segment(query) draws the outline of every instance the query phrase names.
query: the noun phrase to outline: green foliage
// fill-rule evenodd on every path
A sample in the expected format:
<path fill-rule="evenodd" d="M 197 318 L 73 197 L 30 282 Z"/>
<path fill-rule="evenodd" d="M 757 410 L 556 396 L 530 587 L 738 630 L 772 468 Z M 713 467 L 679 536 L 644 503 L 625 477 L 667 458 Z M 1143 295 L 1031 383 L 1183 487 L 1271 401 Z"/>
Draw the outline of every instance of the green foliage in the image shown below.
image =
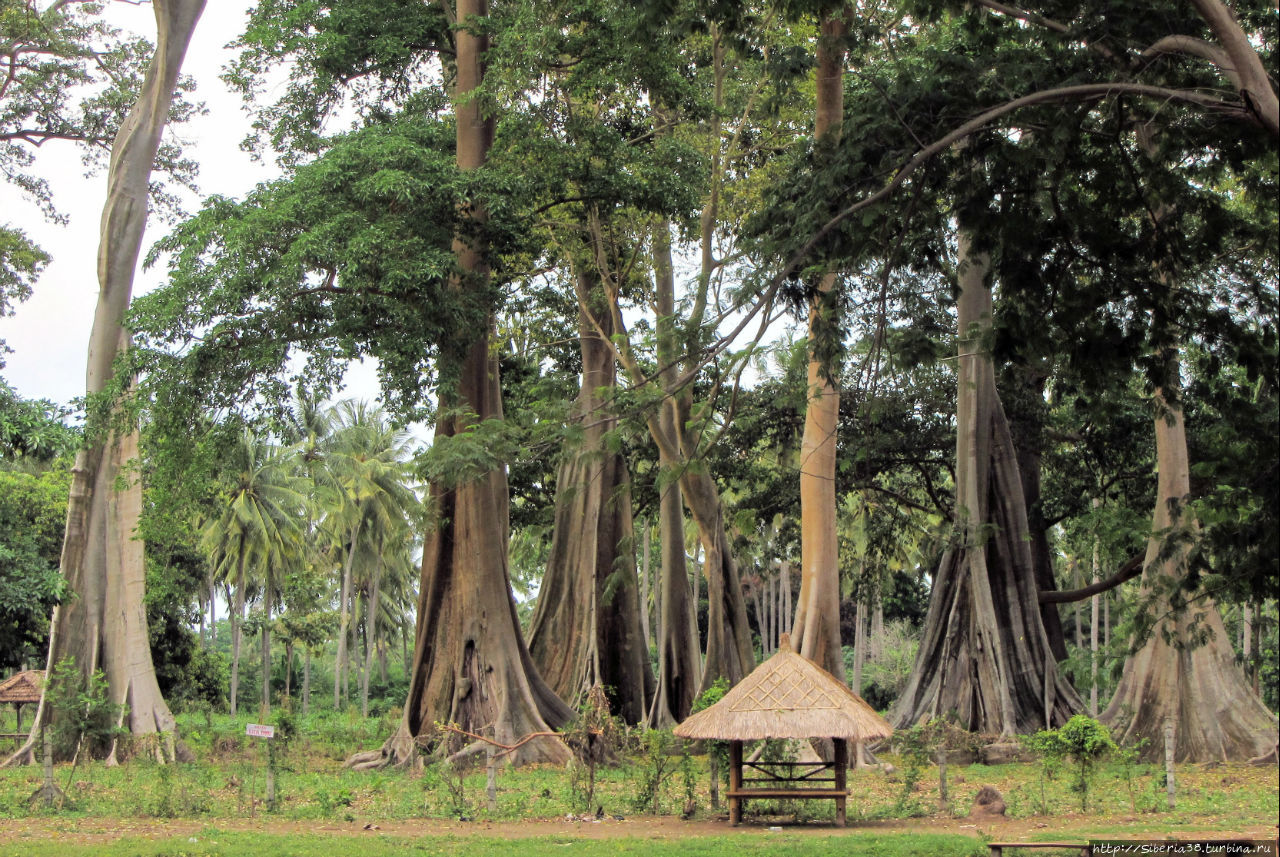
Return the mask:
<path fill-rule="evenodd" d="M 676 758 L 673 754 L 676 740 L 670 731 L 663 730 L 646 730 L 640 738 L 640 757 L 637 775 L 638 780 L 631 800 L 633 808 L 638 811 L 647 811 L 655 816 L 661 814 L 661 803 L 670 779 L 676 768 Z"/>
<path fill-rule="evenodd" d="M 153 47 L 146 39 L 130 37 L 110 25 L 99 3 L 37 3 L 32 0 L 0 0 L 0 31 L 3 35 L 7 80 L 0 94 L 0 176 L 40 207 L 46 217 L 60 221 L 47 181 L 34 169 L 38 147 L 54 141 L 69 141 L 79 145 L 86 165 L 97 168 L 105 164 L 110 145 L 139 92 Z M 158 174 L 152 200 L 171 212 L 176 210 L 176 200 L 164 185 L 170 180 L 190 187 L 196 168 L 173 142 L 164 141 L 157 158 Z M 191 91 L 194 82 L 183 77 L 169 123 L 183 123 L 195 113 L 197 107 L 180 96 Z M 7 291 L 6 275 L 16 260 L 5 258 L 13 247 L 0 237 L 0 295 Z M 22 236 L 0 223 L 1 235 Z"/>
<path fill-rule="evenodd" d="M 1024 739 L 1025 744 L 1042 759 L 1043 770 L 1041 783 L 1042 795 L 1042 811 L 1048 812 L 1044 795 L 1044 784 L 1064 758 L 1072 760 L 1074 776 L 1071 788 L 1079 797 L 1082 812 L 1087 811 L 1089 794 L 1098 762 L 1117 749 L 1106 726 L 1083 714 L 1077 714 L 1057 730 L 1043 730 Z"/>
<path fill-rule="evenodd" d="M 914 725 L 906 729 L 899 729 L 894 734 L 893 740 L 902 762 L 901 775 L 901 789 L 895 801 L 892 812 L 898 817 L 920 815 L 925 812 L 913 795 L 928 768 L 945 742 L 944 725 L 941 721 L 934 720 L 927 723 Z"/>
<path fill-rule="evenodd" d="M 51 737 L 56 755 L 67 758 L 83 753 L 91 757 L 101 756 L 108 751 L 118 737 L 128 734 L 128 729 L 121 726 L 127 707 L 110 702 L 107 680 L 100 669 L 86 677 L 76 664 L 74 658 L 68 657 L 55 665 L 45 693 L 46 701 L 52 712 Z"/>
<path fill-rule="evenodd" d="M 881 649 L 867 658 L 863 665 L 863 686 L 859 693 L 874 709 L 885 711 L 905 687 L 914 666 L 919 643 L 919 632 L 903 621 L 885 622 Z M 852 676 L 854 653 L 852 646 L 845 646 L 843 650 L 846 674 Z"/>
<path fill-rule="evenodd" d="M 577 716 L 561 734 L 563 739 L 575 754 L 568 767 L 570 790 L 582 811 L 589 810 L 594 807 L 597 766 L 614 759 L 620 747 L 625 728 L 619 720 L 611 716 L 606 689 L 597 684 L 589 690 L 578 706 Z"/>
<path fill-rule="evenodd" d="M 708 740 L 706 744 L 709 761 L 709 776 L 715 780 L 719 780 L 720 785 L 727 786 L 730 766 L 728 741 Z M 710 707 L 720 701 L 731 687 L 726 677 L 719 677 L 694 700 L 690 713 L 696 713 Z"/>
<path fill-rule="evenodd" d="M 66 585 L 58 570 L 71 473 L 61 469 L 48 470 L 37 475 L 0 470 L 0 669 L 15 668 L 24 662 L 36 662 L 44 650 L 52 608 L 66 593 Z"/>
<path fill-rule="evenodd" d="M 188 411 L 198 404 L 249 404 L 256 392 L 283 406 L 297 372 L 287 362 L 294 348 L 308 353 L 306 376 L 311 386 L 330 387 L 347 359 L 376 356 L 389 406 L 401 413 L 414 412 L 441 368 L 438 360 L 456 361 L 497 304 L 497 294 L 482 282 L 455 289 L 458 271 L 452 249 L 455 234 L 486 242 L 498 260 L 524 228 L 512 218 L 511 206 L 521 197 L 517 178 L 485 171 L 459 171 L 454 162 L 452 125 L 416 115 L 334 139 L 325 154 L 284 180 L 260 187 L 243 202 L 211 198 L 201 214 L 181 225 L 157 250 L 171 252 L 170 285 L 136 300 L 132 312 L 144 351 L 150 348 L 157 376 L 153 385 Z M 464 213 L 482 203 L 490 214 L 481 235 L 474 235 L 474 220 Z"/>
<path fill-rule="evenodd" d="M 0 378 L 0 469 L 11 469 L 26 464 L 33 464 L 43 469 L 51 465 L 54 459 L 73 453 L 79 443 L 80 433 L 63 422 L 70 412 L 47 400 L 30 400 L 21 398 L 14 389 Z M 0 317 L 4 314 L 1 302 Z M 4 352 L 0 342 L 0 355 Z"/>
<path fill-rule="evenodd" d="M 31 294 L 32 286 L 51 259 L 49 255 L 31 242 L 21 230 L 0 223 L 0 318 L 11 316 L 14 311 L 14 304 L 26 300 Z M 0 369 L 4 366 L 4 354 L 9 350 L 0 339 Z"/>

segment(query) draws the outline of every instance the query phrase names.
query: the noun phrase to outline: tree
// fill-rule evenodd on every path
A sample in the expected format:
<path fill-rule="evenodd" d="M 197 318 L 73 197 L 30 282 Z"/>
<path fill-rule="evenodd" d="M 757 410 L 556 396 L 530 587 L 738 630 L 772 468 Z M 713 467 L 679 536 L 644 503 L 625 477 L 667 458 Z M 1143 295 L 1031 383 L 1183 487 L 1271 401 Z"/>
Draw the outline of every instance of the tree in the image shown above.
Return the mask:
<path fill-rule="evenodd" d="M 330 421 L 331 432 L 324 446 L 324 466 L 320 477 L 332 501 L 325 517 L 342 569 L 340 589 L 338 653 L 335 662 L 334 707 L 338 710 L 345 676 L 349 670 L 349 642 L 355 587 L 363 582 L 366 594 L 366 649 L 360 688 L 362 713 L 368 714 L 368 677 L 380 608 L 380 587 L 387 554 L 399 555 L 408 541 L 411 527 L 419 517 L 418 501 L 408 484 L 409 474 L 407 433 L 388 424 L 382 409 L 348 399 L 332 409 Z M 362 558 L 361 581 L 356 581 L 356 557 Z"/>
<path fill-rule="evenodd" d="M 798 652 L 837 676 L 843 669 L 839 616 L 840 590 L 837 532 L 836 459 L 839 401 L 837 360 L 822 352 L 824 343 L 832 342 L 831 328 L 836 327 L 835 310 L 836 272 L 824 272 L 809 303 L 809 362 L 807 376 L 808 396 L 800 456 L 801 541 L 801 585 L 793 632 L 799 640 Z M 838 146 L 843 121 L 845 52 L 844 45 L 851 10 L 847 7 L 830 13 L 822 22 L 816 50 L 816 104 L 814 134 L 818 146 L 828 151 Z"/>
<path fill-rule="evenodd" d="M 74 0 L 57 0 L 43 5 L 32 0 L 1 0 L 0 5 L 0 78 L 0 172 L 8 183 L 33 202 L 47 219 L 62 222 L 46 182 L 33 168 L 36 150 L 49 143 L 70 142 L 80 147 L 86 164 L 97 166 L 105 161 L 130 104 L 137 100 L 151 47 L 143 38 L 126 39 L 108 23 L 99 6 Z M 51 256 L 29 240 L 24 230 L 0 221 L 0 318 L 12 314 L 12 302 L 25 300 Z M 154 160 L 160 173 L 189 186 L 195 165 L 182 159 L 177 145 L 161 141 Z M 181 122 L 191 115 L 193 107 L 179 98 L 169 106 L 169 122 Z M 156 190 L 154 200 L 166 205 L 174 203 L 168 192 Z M 187 83 L 174 80 L 180 91 Z"/>
<path fill-rule="evenodd" d="M 1164 739 L 1168 722 L 1175 726 L 1174 756 L 1177 762 L 1247 760 L 1274 754 L 1277 740 L 1276 718 L 1248 686 L 1237 664 L 1214 598 L 1203 595 L 1185 600 L 1177 590 L 1190 572 L 1190 552 L 1198 537 L 1198 525 L 1185 505 L 1191 493 L 1184 412 L 1172 389 L 1156 390 L 1155 434 L 1159 477 L 1152 528 L 1144 562 L 1143 596 L 1155 619 L 1146 636 L 1134 639 L 1135 650 L 1126 661 L 1116 692 L 1100 719 L 1114 728 L 1123 742 L 1132 744 L 1146 738 L 1143 755 L 1157 760 L 1167 752 Z M 1178 358 L 1170 350 L 1162 356 L 1172 363 Z"/>
<path fill-rule="evenodd" d="M 86 446 L 76 455 L 61 569 L 77 599 L 56 610 L 50 637 L 49 664 L 73 656 L 86 677 L 100 667 L 106 673 L 113 705 L 127 705 L 130 731 L 135 735 L 162 736 L 152 749 L 158 758 L 173 759 L 174 720 L 159 691 L 151 660 L 143 597 L 145 570 L 142 544 L 131 538 L 142 512 L 141 485 L 129 475 L 129 464 L 138 455 L 138 434 L 121 411 L 115 412 L 124 425 L 111 421 L 105 409 L 91 416 Z M 98 255 L 100 293 L 89 345 L 87 393 L 97 408 L 104 409 L 108 398 L 127 387 L 115 373 L 116 358 L 128 348 L 129 338 L 122 328 L 147 217 L 150 176 L 170 110 L 181 64 L 204 4 L 203 0 L 159 0 L 155 4 L 157 43 L 140 95 L 113 141 Z M 13 759 L 31 759 L 35 732 Z M 36 719 L 37 728 L 48 714 L 42 703 Z M 116 490 L 120 478 L 132 483 L 126 490 Z"/>
<path fill-rule="evenodd" d="M 994 368 L 988 346 L 992 320 L 990 257 L 973 247 L 973 238 L 963 230 L 959 238 L 958 381 L 955 539 L 937 567 L 923 637 L 912 678 L 893 710 L 893 722 L 904 725 L 954 713 L 959 724 L 975 732 L 1011 735 L 1064 724 L 1081 706 L 1077 693 L 1058 672 L 1041 620 L 1027 532 L 1026 510 L 1012 439 L 996 392 Z"/>
<path fill-rule="evenodd" d="M 640 622 L 629 478 L 624 457 L 606 440 L 618 421 L 608 415 L 609 399 L 616 386 L 616 364 L 611 339 L 612 319 L 595 264 L 579 259 L 575 280 L 583 370 L 575 417 L 582 423 L 582 444 L 567 455 L 557 475 L 556 511 L 549 556 L 529 634 L 530 655 L 551 688 L 565 700 L 577 700 L 598 685 L 609 693 L 611 710 L 631 724 L 643 722 L 653 691 L 653 679 Z"/>
<path fill-rule="evenodd" d="M 238 711 L 239 672 L 245 605 L 250 585 L 257 589 L 264 613 L 261 629 L 262 678 L 261 706 L 264 711 L 269 709 L 271 609 L 280 598 L 281 584 L 290 564 L 304 556 L 303 533 L 300 523 L 305 503 L 305 486 L 296 473 L 296 464 L 290 451 L 245 431 L 225 462 L 223 477 L 226 481 L 218 512 L 204 525 L 200 543 L 217 578 L 226 582 L 233 594 L 230 706 L 233 717 Z"/>
<path fill-rule="evenodd" d="M 1164 162 L 1172 147 L 1170 140 L 1156 141 L 1150 124 L 1135 133 L 1135 144 L 1145 157 L 1148 182 L 1137 189 L 1146 198 L 1152 249 L 1152 332 L 1149 341 L 1154 353 L 1155 450 L 1158 478 L 1152 524 L 1143 565 L 1143 597 L 1153 625 L 1140 622 L 1116 692 L 1102 717 L 1128 741 L 1148 740 L 1146 754 L 1154 758 L 1171 750 L 1179 761 L 1244 760 L 1274 755 L 1277 743 L 1277 720 L 1249 685 L 1238 666 L 1215 599 L 1210 592 L 1195 593 L 1201 554 L 1200 527 L 1188 499 L 1192 497 L 1180 354 L 1181 325 L 1196 316 L 1178 306 L 1200 272 L 1187 263 L 1198 258 L 1200 236 L 1189 220 L 1187 200 L 1171 205 L 1170 193 L 1178 184 L 1170 181 Z M 1200 217 L 1211 212 L 1222 200 L 1209 193 L 1197 199 Z M 1174 748 L 1167 747 L 1169 726 L 1174 727 Z"/>

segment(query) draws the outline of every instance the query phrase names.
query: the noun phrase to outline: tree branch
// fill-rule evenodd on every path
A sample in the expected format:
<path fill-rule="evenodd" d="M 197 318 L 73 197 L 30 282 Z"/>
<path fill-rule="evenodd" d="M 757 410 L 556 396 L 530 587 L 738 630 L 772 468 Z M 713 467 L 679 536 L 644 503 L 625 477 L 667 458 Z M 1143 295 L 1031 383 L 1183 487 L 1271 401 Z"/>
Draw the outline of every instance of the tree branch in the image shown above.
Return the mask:
<path fill-rule="evenodd" d="M 1205 59 L 1224 73 L 1238 90 L 1244 89 L 1244 84 L 1229 55 L 1222 48 L 1200 39 L 1184 35 L 1169 35 L 1158 40 L 1141 53 L 1144 58 L 1151 58 L 1164 54 L 1185 54 Z"/>
<path fill-rule="evenodd" d="M 1053 591 L 1041 591 L 1038 596 L 1039 603 L 1044 604 L 1072 603 L 1083 600 L 1111 589 L 1141 574 L 1144 568 L 1143 555 L 1140 554 L 1129 560 L 1113 575 L 1096 583 L 1075 590 Z"/>
<path fill-rule="evenodd" d="M 839 211 L 801 246 L 773 279 L 769 290 L 777 289 L 826 236 L 852 215 L 891 196 L 906 180 L 934 157 L 1002 117 L 1029 106 L 1066 102 L 1076 102 L 1100 99 L 1112 95 L 1129 94 L 1156 98 L 1166 101 L 1179 101 L 1207 108 L 1222 110 L 1255 119 L 1255 114 L 1242 106 L 1234 105 L 1218 97 L 1191 91 L 1131 83 L 1103 83 L 1068 86 L 1040 91 L 1013 100 L 984 111 L 920 151 L 902 166 L 890 181 L 878 191 Z"/>

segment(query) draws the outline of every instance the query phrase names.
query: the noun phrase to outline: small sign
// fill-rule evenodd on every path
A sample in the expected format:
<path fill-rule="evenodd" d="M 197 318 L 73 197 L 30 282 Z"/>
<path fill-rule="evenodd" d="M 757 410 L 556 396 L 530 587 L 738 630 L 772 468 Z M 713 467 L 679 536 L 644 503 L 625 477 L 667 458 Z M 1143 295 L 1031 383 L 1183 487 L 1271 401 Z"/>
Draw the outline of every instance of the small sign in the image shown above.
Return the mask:
<path fill-rule="evenodd" d="M 270 725 L 256 724 L 249 723 L 246 728 L 246 735 L 252 737 L 257 737 L 270 739 L 274 737 L 274 726 Z"/>

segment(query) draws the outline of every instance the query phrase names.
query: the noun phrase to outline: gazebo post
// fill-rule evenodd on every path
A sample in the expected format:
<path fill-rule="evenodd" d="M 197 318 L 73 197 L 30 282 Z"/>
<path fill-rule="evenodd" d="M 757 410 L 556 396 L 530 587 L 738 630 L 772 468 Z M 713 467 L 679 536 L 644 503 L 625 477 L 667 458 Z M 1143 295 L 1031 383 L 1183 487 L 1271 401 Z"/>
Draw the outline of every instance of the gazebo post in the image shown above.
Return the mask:
<path fill-rule="evenodd" d="M 730 824 L 735 826 L 741 823 L 742 809 L 742 799 L 739 795 L 741 790 L 743 777 L 743 740 L 731 740 L 729 744 L 730 756 L 729 791 Z"/>
<path fill-rule="evenodd" d="M 834 747 L 834 768 L 835 788 L 841 792 L 847 792 L 848 740 L 836 737 L 833 741 Z M 836 808 L 836 824 L 840 827 L 846 826 L 846 797 L 842 795 L 835 798 Z"/>

